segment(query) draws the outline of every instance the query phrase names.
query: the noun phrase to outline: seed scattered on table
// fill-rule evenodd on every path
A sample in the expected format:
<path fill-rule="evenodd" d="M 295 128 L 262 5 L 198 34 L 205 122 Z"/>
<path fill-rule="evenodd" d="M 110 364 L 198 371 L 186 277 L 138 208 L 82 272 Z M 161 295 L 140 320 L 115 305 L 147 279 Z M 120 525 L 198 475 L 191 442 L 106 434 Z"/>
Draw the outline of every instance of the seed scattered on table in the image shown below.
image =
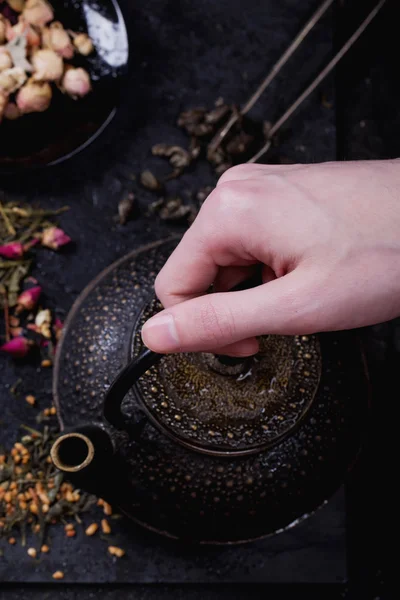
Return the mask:
<path fill-rule="evenodd" d="M 96 533 L 98 529 L 98 525 L 95 523 L 91 523 L 93 524 L 89 525 L 85 531 L 85 532 L 87 536 L 91 536 L 95 534 Z"/>
<path fill-rule="evenodd" d="M 59 570 L 59 571 L 54 572 L 52 576 L 54 580 L 60 580 L 64 578 L 64 572 Z"/>
<path fill-rule="evenodd" d="M 110 534 L 111 532 L 111 528 L 107 520 L 106 519 L 102 519 L 101 523 L 102 531 L 105 534 Z"/>
<path fill-rule="evenodd" d="M 115 556 L 119 558 L 123 557 L 125 555 L 125 551 L 122 549 L 118 547 L 114 546 L 109 546 L 108 548 L 108 552 L 113 556 Z"/>

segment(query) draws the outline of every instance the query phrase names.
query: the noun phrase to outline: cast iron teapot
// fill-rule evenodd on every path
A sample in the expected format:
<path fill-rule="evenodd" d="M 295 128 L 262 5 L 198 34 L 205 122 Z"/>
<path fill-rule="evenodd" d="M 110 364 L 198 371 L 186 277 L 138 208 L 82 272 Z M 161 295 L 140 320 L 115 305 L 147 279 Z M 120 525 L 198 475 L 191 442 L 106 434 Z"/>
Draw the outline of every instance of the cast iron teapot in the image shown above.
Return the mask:
<path fill-rule="evenodd" d="M 150 529 L 171 537 L 202 543 L 231 543 L 247 541 L 277 533 L 301 521 L 325 503 L 340 486 L 357 457 L 364 440 L 369 406 L 368 379 L 359 342 L 353 331 L 305 336 L 266 336 L 260 339 L 260 350 L 256 357 L 238 360 L 207 354 L 156 355 L 143 347 L 140 332 L 144 321 L 160 309 L 153 291 L 154 278 L 178 242 L 178 238 L 169 238 L 133 252 L 106 269 L 83 291 L 70 312 L 57 353 L 54 386 L 54 395 L 62 431 L 52 448 L 52 462 L 77 485 L 106 499 L 123 513 Z"/>

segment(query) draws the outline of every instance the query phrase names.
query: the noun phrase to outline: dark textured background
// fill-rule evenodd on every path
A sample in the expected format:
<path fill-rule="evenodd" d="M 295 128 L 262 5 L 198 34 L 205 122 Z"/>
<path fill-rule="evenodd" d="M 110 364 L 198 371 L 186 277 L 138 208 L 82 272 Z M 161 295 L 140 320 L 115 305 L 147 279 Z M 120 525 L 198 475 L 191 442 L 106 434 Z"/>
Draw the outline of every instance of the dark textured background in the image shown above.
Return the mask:
<path fill-rule="evenodd" d="M 134 247 L 166 232 L 165 227 L 144 215 L 149 198 L 130 177 L 149 164 L 161 174 L 166 167 L 148 155 L 150 146 L 159 141 L 181 141 L 185 137 L 173 126 L 179 110 L 202 103 L 210 105 L 218 95 L 241 104 L 317 4 L 314 0 L 227 1 L 153 0 L 137 3 L 127 11 L 132 45 L 132 74 L 124 108 L 104 139 L 69 164 L 25 181 L 2 181 L 11 194 L 53 206 L 68 204 L 73 208 L 60 221 L 76 243 L 76 248 L 55 256 L 42 253 L 35 274 L 44 285 L 48 304 L 66 312 L 81 289 L 105 266 Z M 295 116 L 280 137 L 279 152 L 292 161 L 318 161 L 334 159 L 381 158 L 400 155 L 399 86 L 392 57 L 394 52 L 396 1 L 382 14 L 323 89 L 331 102 L 336 94 L 336 111 L 321 107 L 319 91 Z M 343 526 L 335 543 L 330 535 L 324 540 L 328 564 L 312 573 L 313 559 L 302 552 L 286 552 L 269 564 L 267 541 L 259 547 L 194 553 L 184 556 L 182 550 L 166 551 L 164 542 L 135 530 L 137 547 L 145 549 L 138 558 L 126 556 L 132 572 L 124 563 L 107 566 L 107 580 L 119 581 L 193 583 L 185 586 L 135 586 L 127 588 L 102 588 L 58 585 L 59 598 L 96 597 L 107 590 L 108 597 L 162 598 L 179 597 L 260 597 L 267 592 L 257 581 L 332 581 L 343 572 Z M 384 533 L 389 528 L 391 493 L 386 480 L 387 460 L 386 433 L 391 421 L 384 418 L 390 407 L 389 385 L 396 367 L 396 322 L 367 330 L 365 336 L 375 393 L 375 429 L 372 447 L 347 490 L 348 502 L 347 552 L 350 593 L 359 598 L 389 597 L 390 565 Z M 332 36 L 336 45 L 355 27 L 371 2 L 347 2 L 329 13 L 254 112 L 254 116 L 271 119 L 279 115 L 287 102 L 294 98 L 332 51 Z M 37 366 L 24 366 L 24 384 L 19 401 L 12 398 L 6 389 L 19 377 L 20 369 L 1 357 L 1 442 L 14 440 L 20 422 L 32 422 L 32 410 L 22 401 L 25 394 L 34 391 L 44 407 L 51 402 L 50 372 L 40 374 L 41 390 L 36 390 Z M 87 542 L 82 551 L 91 560 L 75 562 L 71 553 L 64 568 L 71 581 L 104 582 L 103 566 L 96 579 L 90 565 L 104 559 L 104 547 Z M 41 569 L 27 563 L 25 553 L 7 549 L 7 581 L 19 570 L 19 580 L 49 581 Z M 141 216 L 125 227 L 115 225 L 113 218 L 119 198 L 129 191 L 137 192 Z M 206 165 L 186 175 L 177 185 L 180 191 L 193 190 L 214 180 Z M 309 597 L 328 598 L 327 586 L 308 590 Z M 20 587 L 3 587 L 6 598 L 18 597 Z M 229 581 L 254 581 L 250 587 L 223 585 Z M 305 546 L 313 546 L 313 539 L 306 534 L 313 520 L 306 523 Z M 330 507 L 330 515 L 344 515 L 341 495 L 337 512 Z M 45 587 L 35 588 L 38 598 L 44 597 Z M 322 539 L 329 529 L 326 519 L 322 526 Z M 49 556 L 49 565 L 57 562 L 55 554 Z M 277 588 L 268 588 L 279 599 Z M 51 584 L 46 593 L 55 594 Z M 343 591 L 332 591 L 336 598 Z M 295 595 L 300 591 L 289 587 Z"/>

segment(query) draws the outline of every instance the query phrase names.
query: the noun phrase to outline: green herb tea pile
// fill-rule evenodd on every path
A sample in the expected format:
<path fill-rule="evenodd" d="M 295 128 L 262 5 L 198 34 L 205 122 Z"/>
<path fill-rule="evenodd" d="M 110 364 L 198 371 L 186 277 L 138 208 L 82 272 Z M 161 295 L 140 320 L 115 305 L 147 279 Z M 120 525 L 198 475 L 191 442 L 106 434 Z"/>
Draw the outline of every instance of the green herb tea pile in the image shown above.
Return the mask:
<path fill-rule="evenodd" d="M 12 546 L 18 544 L 25 546 L 30 543 L 26 553 L 33 559 L 52 550 L 48 533 L 49 527 L 62 523 L 67 538 L 75 537 L 77 526 L 83 527 L 81 516 L 96 504 L 102 508 L 104 515 L 84 529 L 87 536 L 95 535 L 97 531 L 107 539 L 112 532 L 109 519 L 115 518 L 110 505 L 76 489 L 69 483 L 63 480 L 63 475 L 56 470 L 50 458 L 50 450 L 58 432 L 56 421 L 56 408 L 52 406 L 36 413 L 37 429 L 21 425 L 24 433 L 8 452 L 0 447 L 0 539 Z M 41 284 L 30 276 L 30 271 L 34 264 L 36 252 L 46 249 L 56 251 L 72 242 L 69 236 L 52 221 L 55 217 L 68 209 L 68 206 L 54 212 L 2 200 L 0 204 L 0 313 L 3 317 L 1 329 L 5 333 L 0 344 L 0 351 L 16 359 L 24 358 L 32 353 L 39 353 L 41 368 L 51 368 L 55 349 L 62 330 L 62 323 L 50 310 L 41 305 Z M 109 555 L 120 559 L 124 554 L 124 550 L 106 541 Z M 30 394 L 25 397 L 26 403 L 33 407 L 37 406 L 36 397 Z M 63 579 L 63 571 L 55 571 L 53 579 Z M 15 394 L 18 381 L 10 391 Z"/>

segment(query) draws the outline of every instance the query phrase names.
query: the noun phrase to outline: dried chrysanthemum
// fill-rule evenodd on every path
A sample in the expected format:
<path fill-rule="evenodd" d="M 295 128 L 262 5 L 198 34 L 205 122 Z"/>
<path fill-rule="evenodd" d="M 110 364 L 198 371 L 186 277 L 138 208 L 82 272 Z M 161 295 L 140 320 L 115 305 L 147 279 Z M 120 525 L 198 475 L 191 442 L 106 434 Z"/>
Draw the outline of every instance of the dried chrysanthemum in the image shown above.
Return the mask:
<path fill-rule="evenodd" d="M 93 42 L 92 41 L 88 34 L 84 33 L 79 33 L 74 35 L 73 39 L 73 43 L 75 47 L 79 54 L 86 56 L 90 55 L 94 50 Z"/>
<path fill-rule="evenodd" d="M 49 3 L 44 0 L 27 0 L 22 14 L 28 23 L 35 26 L 39 27 L 43 27 L 49 22 L 53 20 L 54 16 L 53 10 Z"/>
<path fill-rule="evenodd" d="M 71 96 L 73 99 L 77 99 L 83 97 L 88 94 L 91 90 L 91 84 L 89 75 L 85 69 L 81 68 L 69 68 L 65 73 L 62 83 L 63 88 L 67 94 Z"/>
<path fill-rule="evenodd" d="M 17 24 L 13 26 L 9 25 L 6 30 L 6 36 L 8 41 L 11 41 L 18 36 L 24 36 L 26 39 L 28 47 L 34 48 L 40 46 L 40 36 L 30 24 L 21 16 L 20 16 Z"/>
<path fill-rule="evenodd" d="M 64 68 L 62 57 L 52 50 L 47 48 L 38 50 L 32 57 L 32 63 L 34 70 L 33 80 L 37 81 L 58 81 L 62 76 Z"/>
<path fill-rule="evenodd" d="M 6 94 L 11 94 L 18 90 L 25 82 L 27 78 L 25 71 L 20 67 L 14 67 L 0 72 L 0 91 Z"/>
<path fill-rule="evenodd" d="M 43 309 L 38 312 L 35 318 L 35 323 L 36 329 L 44 338 L 49 339 L 52 337 L 51 332 L 52 315 L 49 309 Z"/>
<path fill-rule="evenodd" d="M 8 103 L 4 111 L 4 118 L 10 120 L 15 120 L 19 118 L 21 116 L 21 112 L 18 107 L 14 102 L 8 102 Z"/>
<path fill-rule="evenodd" d="M 42 37 L 43 46 L 52 50 L 65 59 L 71 59 L 74 54 L 74 49 L 69 35 L 60 22 L 55 22 L 43 30 Z"/>
<path fill-rule="evenodd" d="M 42 234 L 41 239 L 41 243 L 42 245 L 51 249 L 56 250 L 65 245 L 69 244 L 73 240 L 61 229 L 53 226 L 45 229 Z"/>
<path fill-rule="evenodd" d="M 6 47 L 2 46 L 0 46 L 0 72 L 10 68 L 14 65 L 13 64 L 12 59 L 10 54 Z"/>
<path fill-rule="evenodd" d="M 42 112 L 48 109 L 51 102 L 52 94 L 52 90 L 48 82 L 34 82 L 30 81 L 18 91 L 16 100 L 18 108 L 22 114 L 26 114 L 36 112 Z"/>

